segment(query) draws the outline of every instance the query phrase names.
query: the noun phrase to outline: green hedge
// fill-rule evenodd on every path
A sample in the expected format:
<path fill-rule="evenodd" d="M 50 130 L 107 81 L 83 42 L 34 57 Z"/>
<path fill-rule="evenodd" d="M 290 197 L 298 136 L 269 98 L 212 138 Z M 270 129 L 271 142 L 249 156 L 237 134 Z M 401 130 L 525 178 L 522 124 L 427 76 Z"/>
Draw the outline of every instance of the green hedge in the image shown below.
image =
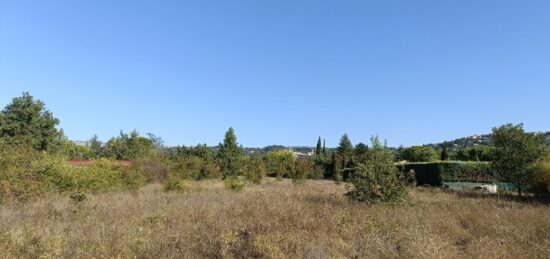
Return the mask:
<path fill-rule="evenodd" d="M 473 162 L 451 161 L 440 161 L 438 162 L 424 162 L 400 164 L 398 167 L 400 171 L 406 171 L 414 170 L 417 185 L 422 185 L 441 186 L 445 182 L 496 182 L 496 177 L 491 169 L 490 163 L 486 162 Z"/>

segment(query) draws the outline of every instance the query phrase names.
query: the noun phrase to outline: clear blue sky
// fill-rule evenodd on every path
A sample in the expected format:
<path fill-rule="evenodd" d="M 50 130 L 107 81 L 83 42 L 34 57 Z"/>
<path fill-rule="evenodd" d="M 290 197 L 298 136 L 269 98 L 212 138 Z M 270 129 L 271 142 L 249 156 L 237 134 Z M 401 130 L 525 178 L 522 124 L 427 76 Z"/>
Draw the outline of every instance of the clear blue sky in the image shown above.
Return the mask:
<path fill-rule="evenodd" d="M 437 142 L 490 131 L 492 127 L 508 122 L 523 122 L 528 131 L 550 131 L 550 4 L 548 0 L 395 1 L 381 0 L 342 1 L 296 0 L 255 1 L 142 1 L 134 0 L 54 1 L 0 0 L 0 107 L 25 90 L 46 102 L 47 106 L 61 121 L 60 125 L 72 140 L 85 140 L 97 133 L 103 141 L 123 130 L 137 129 L 143 134 L 151 132 L 162 137 L 169 145 L 206 143 L 212 145 L 220 142 L 227 128 L 234 126 L 240 143 L 246 146 L 285 145 L 315 145 L 317 136 L 323 136 L 330 147 L 336 145 L 341 135 L 347 132 L 353 142 L 368 142 L 370 135 L 377 134 L 393 146 Z"/>

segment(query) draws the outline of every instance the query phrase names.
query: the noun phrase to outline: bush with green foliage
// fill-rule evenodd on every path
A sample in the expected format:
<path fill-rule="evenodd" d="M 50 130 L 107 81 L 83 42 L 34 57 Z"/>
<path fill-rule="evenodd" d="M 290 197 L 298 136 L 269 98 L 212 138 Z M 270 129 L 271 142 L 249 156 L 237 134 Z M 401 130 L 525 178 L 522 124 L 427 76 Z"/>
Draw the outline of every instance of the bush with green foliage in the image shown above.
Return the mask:
<path fill-rule="evenodd" d="M 549 153 L 540 163 L 540 169 L 535 176 L 535 193 L 538 195 L 542 196 L 546 196 L 550 195 L 550 155 Z"/>
<path fill-rule="evenodd" d="M 109 158 L 119 160 L 130 160 L 146 158 L 155 155 L 156 149 L 152 140 L 148 138 L 140 136 L 138 132 L 134 130 L 129 135 L 121 131 L 119 136 L 111 138 L 105 145 L 104 150 L 104 155 Z"/>
<path fill-rule="evenodd" d="M 40 151 L 49 150 L 58 145 L 60 131 L 55 127 L 59 124 L 59 120 L 53 116 L 51 112 L 47 110 L 44 103 L 39 100 L 35 100 L 27 91 L 20 97 L 13 98 L 12 102 L 5 107 L 0 113 L 0 138 L 13 145 L 25 145 Z"/>
<path fill-rule="evenodd" d="M 496 182 L 497 178 L 491 168 L 491 164 L 486 162 L 475 162 L 453 161 L 441 161 L 437 162 L 422 162 L 401 164 L 397 166 L 399 171 L 404 172 L 409 172 L 413 170 L 415 174 L 415 180 L 418 185 L 442 186 L 444 182 L 483 182 L 487 183 Z"/>
<path fill-rule="evenodd" d="M 400 156 L 401 160 L 403 160 L 411 162 L 429 162 L 438 160 L 440 157 L 435 149 L 431 147 L 427 146 L 412 146 L 414 147 L 405 148 L 401 150 L 400 151 Z"/>
<path fill-rule="evenodd" d="M 269 151 L 266 156 L 267 161 L 268 165 L 268 172 L 272 175 L 276 176 L 280 181 L 284 177 L 290 177 L 294 169 L 295 159 L 291 151 L 285 150 L 275 150 L 273 151 Z"/>
<path fill-rule="evenodd" d="M 298 183 L 305 181 L 305 180 L 312 172 L 313 167 L 313 163 L 311 160 L 307 159 L 298 159 L 295 164 L 294 169 L 292 173 L 292 178 L 293 182 Z"/>
<path fill-rule="evenodd" d="M 457 151 L 453 154 L 453 158 L 456 160 L 465 161 L 486 161 L 488 162 L 493 160 L 494 158 L 494 147 L 486 145 L 478 145 L 480 146 L 469 147 L 461 149 Z"/>
<path fill-rule="evenodd" d="M 75 193 L 79 192 L 90 193 L 121 189 L 134 189 L 146 183 L 146 177 L 138 171 L 130 167 L 123 166 L 116 162 L 104 159 L 95 161 L 90 166 L 70 166 L 67 162 L 65 157 L 38 151 L 28 145 L 7 145 L 4 141 L 0 141 L 0 200 L 4 201 L 11 200 L 26 200 L 33 197 L 43 196 L 49 193 Z"/>
<path fill-rule="evenodd" d="M 0 200 L 25 200 L 34 197 L 40 196 L 52 192 L 57 191 L 58 187 L 71 187 L 72 183 L 70 178 L 66 173 L 69 168 L 69 166 L 63 157 L 50 155 L 44 152 L 37 151 L 34 147 L 28 144 L 16 145 L 12 144 L 0 139 Z"/>
<path fill-rule="evenodd" d="M 369 203 L 394 202 L 402 202 L 407 200 L 408 195 L 406 187 L 398 180 L 397 169 L 394 163 L 394 157 L 387 147 L 381 145 L 377 137 L 371 138 L 372 147 L 369 151 L 369 162 L 365 164 L 359 164 L 356 168 L 350 179 L 353 185 L 353 189 L 346 195 L 355 200 Z"/>
<path fill-rule="evenodd" d="M 243 190 L 244 188 L 244 184 L 239 177 L 228 177 L 224 179 L 224 184 L 226 188 L 226 189 L 238 192 Z"/>
<path fill-rule="evenodd" d="M 178 192 L 185 192 L 187 189 L 187 187 L 182 179 L 178 177 L 168 177 L 165 183 L 164 182 L 163 190 L 166 192 L 173 192 L 171 191 Z"/>
<path fill-rule="evenodd" d="M 264 161 L 261 156 L 257 153 L 249 157 L 244 158 L 244 177 L 249 181 L 257 184 L 261 183 L 261 182 L 263 178 L 266 174 L 266 166 Z"/>
<path fill-rule="evenodd" d="M 218 159 L 223 179 L 230 177 L 237 177 L 242 169 L 242 159 L 243 153 L 242 149 L 238 144 L 236 136 L 232 127 L 230 127 L 226 133 L 224 139 L 223 143 L 219 143 L 218 154 Z"/>
<path fill-rule="evenodd" d="M 517 186 L 518 194 L 521 196 L 523 192 L 530 186 L 534 186 L 537 173 L 540 171 L 540 166 L 539 161 L 543 158 L 547 151 L 547 143 L 542 135 L 530 134 L 525 132 L 522 124 L 515 125 L 507 124 L 497 128 L 493 128 L 493 139 L 495 148 L 494 155 L 493 168 L 503 180 L 512 182 Z"/>

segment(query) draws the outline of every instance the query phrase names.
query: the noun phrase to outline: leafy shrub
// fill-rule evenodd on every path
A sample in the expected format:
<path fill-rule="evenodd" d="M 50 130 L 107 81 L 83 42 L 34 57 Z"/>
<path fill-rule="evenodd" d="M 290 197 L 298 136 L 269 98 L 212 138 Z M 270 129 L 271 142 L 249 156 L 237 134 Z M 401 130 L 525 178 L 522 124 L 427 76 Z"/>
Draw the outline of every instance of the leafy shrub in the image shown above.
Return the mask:
<path fill-rule="evenodd" d="M 205 160 L 200 157 L 196 156 L 186 156 L 177 158 L 175 162 L 171 163 L 170 168 L 170 174 L 174 174 L 183 179 L 193 179 L 197 180 L 218 178 L 221 177 L 220 168 L 214 163 L 210 161 Z"/>
<path fill-rule="evenodd" d="M 259 184 L 266 173 L 266 167 L 265 163 L 262 158 L 258 155 L 253 155 L 253 156 L 245 158 L 244 161 L 245 166 L 244 171 L 244 175 L 246 179 L 254 183 Z"/>
<path fill-rule="evenodd" d="M 312 161 L 307 159 L 300 159 L 296 161 L 295 168 L 292 173 L 292 180 L 296 183 L 302 182 L 311 174 L 313 165 Z"/>
<path fill-rule="evenodd" d="M 69 167 L 62 157 L 54 156 L 48 154 L 44 152 L 37 151 L 30 146 L 24 145 L 8 145 L 3 141 L 0 140 L 0 200 L 25 200 L 34 197 L 41 196 L 49 192 L 57 190 L 57 184 L 66 185 L 70 186 L 70 180 L 66 178 L 63 172 Z"/>
<path fill-rule="evenodd" d="M 228 177 L 224 180 L 224 184 L 227 189 L 238 192 L 243 190 L 244 188 L 244 183 L 237 177 Z"/>
<path fill-rule="evenodd" d="M 269 151 L 266 156 L 268 164 L 268 170 L 271 175 L 275 175 L 279 181 L 284 177 L 288 177 L 292 173 L 294 164 L 295 163 L 295 159 L 291 151 L 285 150 L 275 150 L 273 151 Z"/>
<path fill-rule="evenodd" d="M 183 192 L 187 190 L 187 186 L 184 184 L 183 180 L 178 178 L 179 177 L 169 177 L 165 183 L 164 182 L 164 186 L 163 190 L 166 192 L 174 191 L 179 192 Z"/>
<path fill-rule="evenodd" d="M 540 168 L 537 173 L 535 177 L 535 191 L 537 195 L 540 195 L 545 196 L 550 194 L 550 155 L 548 155 L 540 164 Z"/>
<path fill-rule="evenodd" d="M 497 178 L 492 169 L 490 163 L 484 162 L 473 162 L 451 161 L 441 161 L 437 162 L 417 163 L 409 163 L 398 165 L 399 170 L 402 172 L 407 172 L 414 169 L 417 185 L 441 186 L 445 180 L 445 182 L 467 181 L 474 182 L 495 182 Z"/>
<path fill-rule="evenodd" d="M 132 168 L 125 167 L 114 161 L 106 159 L 101 159 L 93 162 L 90 166 L 80 167 L 73 167 L 69 172 L 70 176 L 74 179 L 74 184 L 73 188 L 77 190 L 85 190 L 92 193 L 106 191 L 121 189 L 134 189 L 146 183 L 146 177 L 136 171 Z"/>
<path fill-rule="evenodd" d="M 371 139 L 373 148 L 369 152 L 369 162 L 365 164 L 359 164 L 353 173 L 350 180 L 353 185 L 353 189 L 347 195 L 355 200 L 371 203 L 390 202 L 398 202 L 405 201 L 408 195 L 405 186 L 398 180 L 397 173 L 397 169 L 394 164 L 394 158 L 392 154 L 386 147 L 381 145 L 377 137 Z"/>

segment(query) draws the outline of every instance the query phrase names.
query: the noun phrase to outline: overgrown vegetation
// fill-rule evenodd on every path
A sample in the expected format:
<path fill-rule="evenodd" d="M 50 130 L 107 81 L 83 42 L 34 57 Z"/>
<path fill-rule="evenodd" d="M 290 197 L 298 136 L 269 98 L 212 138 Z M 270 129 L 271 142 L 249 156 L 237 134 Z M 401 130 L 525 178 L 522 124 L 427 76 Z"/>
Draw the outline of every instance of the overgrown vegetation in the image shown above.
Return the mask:
<path fill-rule="evenodd" d="M 301 183 L 308 179 L 331 179 L 338 183 L 351 183 L 356 199 L 370 202 L 398 200 L 401 185 L 413 183 L 440 186 L 443 181 L 469 181 L 482 182 L 511 181 L 519 187 L 518 192 L 547 193 L 548 161 L 543 159 L 548 149 L 541 136 L 525 133 L 521 125 L 506 125 L 494 129 L 494 146 L 477 146 L 449 153 L 446 148 L 440 152 L 429 146 L 401 148 L 394 153 L 384 146 L 370 147 L 361 143 L 354 146 L 347 134 L 342 135 L 338 148 L 326 149 L 324 140 L 319 136 L 313 158 L 280 146 L 270 146 L 266 154 L 260 149 L 250 149 L 247 155 L 238 143 L 234 128 L 229 128 L 222 142 L 216 148 L 204 145 L 190 146 L 164 147 L 162 139 L 152 134 L 141 136 L 138 131 L 122 132 L 103 144 L 96 135 L 84 145 L 79 145 L 69 140 L 56 126 L 59 122 L 40 100 L 36 100 L 28 92 L 16 98 L 0 113 L 0 185 L 0 201 L 22 200 L 54 193 L 94 193 L 125 189 L 136 189 L 148 183 L 162 183 L 169 190 L 178 190 L 181 183 L 188 180 L 226 179 L 228 189 L 239 190 L 245 187 L 243 179 L 258 185 L 266 175 L 276 177 L 280 180 L 290 177 L 296 183 Z M 70 166 L 66 160 L 91 160 L 80 166 Z M 414 161 L 430 161 L 420 163 L 392 164 L 401 160 Z M 457 158 L 473 162 L 437 161 Z M 493 159 L 494 162 L 479 162 Z"/>
<path fill-rule="evenodd" d="M 377 137 L 372 137 L 372 147 L 369 152 L 369 162 L 365 164 L 359 164 L 351 178 L 351 182 L 353 185 L 353 190 L 348 193 L 351 198 L 355 200 L 371 203 L 390 202 L 401 202 L 405 201 L 408 195 L 404 183 L 400 182 L 397 176 L 397 169 L 393 162 L 394 160 L 392 153 L 384 146 L 380 143 Z"/>
<path fill-rule="evenodd" d="M 252 185 L 239 193 L 225 190 L 222 180 L 189 181 L 185 193 L 163 192 L 161 185 L 151 184 L 135 192 L 124 191 L 90 195 L 77 205 L 66 196 L 55 196 L 21 204 L 0 207 L 0 250 L 4 258 L 114 258 L 378 258 L 543 258 L 550 254 L 550 231 L 550 209 L 547 205 L 503 199 L 488 195 L 470 196 L 466 193 L 445 191 L 433 188 L 413 188 L 410 192 L 410 206 L 367 205 L 349 200 L 343 195 L 346 191 L 344 184 L 336 185 L 331 181 L 308 181 L 298 186 L 289 180 L 277 181 L 267 178 L 262 185 Z"/>

